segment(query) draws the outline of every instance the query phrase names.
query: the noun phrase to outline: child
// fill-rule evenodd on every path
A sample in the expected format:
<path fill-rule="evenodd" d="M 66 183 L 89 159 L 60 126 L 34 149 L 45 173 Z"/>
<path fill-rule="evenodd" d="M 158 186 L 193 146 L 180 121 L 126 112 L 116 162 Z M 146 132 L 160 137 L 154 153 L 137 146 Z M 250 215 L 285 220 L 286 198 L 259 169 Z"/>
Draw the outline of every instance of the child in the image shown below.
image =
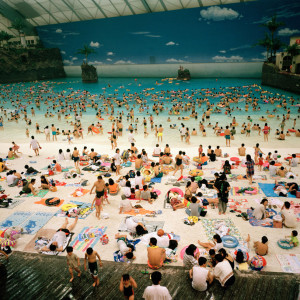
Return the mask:
<path fill-rule="evenodd" d="M 125 259 L 129 260 L 133 260 L 136 258 L 133 253 L 134 249 L 134 247 L 132 244 L 128 243 L 127 235 L 122 235 L 118 233 L 115 236 L 116 240 L 117 238 L 117 243 L 120 251 L 124 258 Z"/>
<path fill-rule="evenodd" d="M 299 241 L 297 237 L 298 236 L 298 232 L 295 230 L 293 230 L 291 236 L 286 236 L 286 238 L 290 238 L 290 245 L 294 245 L 292 246 L 297 247 L 299 245 Z"/>
<path fill-rule="evenodd" d="M 131 194 L 129 198 L 130 199 L 135 199 L 135 188 L 131 188 Z"/>
<path fill-rule="evenodd" d="M 262 155 L 264 154 L 260 153 L 259 155 L 258 164 L 259 171 L 263 170 L 262 169 L 263 163 L 263 159 Z"/>
<path fill-rule="evenodd" d="M 104 195 L 103 199 L 108 203 L 106 204 L 110 204 L 110 202 L 108 200 L 108 191 L 107 193 L 109 186 L 109 184 L 107 183 L 105 184 L 106 188 L 104 190 Z"/>
<path fill-rule="evenodd" d="M 265 236 L 263 236 L 261 242 L 258 241 L 254 242 L 254 248 L 257 255 L 264 256 L 268 254 L 268 238 Z"/>
<path fill-rule="evenodd" d="M 139 185 L 136 185 L 135 188 L 135 199 L 140 200 L 136 203 L 140 203 L 141 201 L 141 192 L 139 188 Z"/>
<path fill-rule="evenodd" d="M 87 270 L 86 261 L 87 259 L 88 261 L 88 265 L 90 273 L 94 281 L 93 286 L 93 287 L 98 286 L 100 285 L 98 274 L 97 259 L 98 257 L 100 267 L 102 267 L 102 262 L 100 257 L 99 254 L 90 247 L 86 250 L 84 261 L 84 269 Z"/>
<path fill-rule="evenodd" d="M 29 138 L 29 130 L 30 129 L 26 128 L 26 137 Z"/>
<path fill-rule="evenodd" d="M 216 233 L 213 237 L 213 243 L 204 243 L 199 241 L 201 240 L 198 240 L 198 244 L 203 247 L 207 249 L 205 250 L 215 249 L 213 250 L 217 251 L 222 248 L 223 248 L 223 243 L 221 237 L 217 234 Z"/>
<path fill-rule="evenodd" d="M 97 217 L 100 221 L 100 214 L 102 209 L 102 205 L 101 198 L 95 197 L 93 200 L 92 204 L 91 205 L 91 211 L 93 208 L 95 202 L 96 214 L 96 219 Z"/>
<path fill-rule="evenodd" d="M 124 293 L 125 298 L 130 300 L 134 300 L 134 292 L 133 288 L 137 289 L 137 285 L 134 279 L 128 274 L 123 274 L 120 283 L 120 290 L 123 294 Z"/>
<path fill-rule="evenodd" d="M 275 150 L 273 155 L 273 159 L 276 161 L 277 160 L 279 155 L 278 156 L 278 152 L 279 151 Z"/>
<path fill-rule="evenodd" d="M 216 266 L 215 251 L 214 249 L 210 249 L 209 252 L 210 258 L 208 264 L 208 265 L 212 268 Z"/>
<path fill-rule="evenodd" d="M 52 192 L 57 192 L 57 188 L 55 183 L 53 181 L 52 186 L 50 186 L 49 190 Z"/>
<path fill-rule="evenodd" d="M 73 253 L 73 248 L 72 246 L 68 246 L 66 250 L 67 250 L 67 262 L 69 269 L 69 270 L 71 277 L 70 281 L 71 283 L 74 279 L 73 273 L 73 269 L 78 273 L 78 277 L 82 276 L 81 275 L 81 272 L 79 268 L 80 264 L 80 261 L 77 255 Z"/>

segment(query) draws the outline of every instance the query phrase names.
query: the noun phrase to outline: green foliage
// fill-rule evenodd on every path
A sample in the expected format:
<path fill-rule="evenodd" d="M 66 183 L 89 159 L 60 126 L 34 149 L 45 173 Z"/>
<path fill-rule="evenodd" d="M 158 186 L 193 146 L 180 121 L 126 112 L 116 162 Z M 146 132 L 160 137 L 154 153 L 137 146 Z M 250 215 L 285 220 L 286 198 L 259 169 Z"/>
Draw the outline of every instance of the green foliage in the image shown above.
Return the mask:
<path fill-rule="evenodd" d="M 86 63 L 87 65 L 88 61 L 87 59 L 88 57 L 88 56 L 94 53 L 96 53 L 96 51 L 88 46 L 89 45 L 84 44 L 83 48 L 77 50 L 76 54 L 78 54 L 85 55 Z"/>
<path fill-rule="evenodd" d="M 9 40 L 15 36 L 11 35 L 5 31 L 1 30 L 3 31 L 0 31 L 0 44 L 1 46 L 4 41 L 5 41 L 7 46 L 9 46 L 8 43 Z"/>
<path fill-rule="evenodd" d="M 19 33 L 26 27 L 24 21 L 22 19 L 18 18 L 16 19 L 12 22 L 11 27 L 8 28 L 10 29 L 14 29 L 18 31 Z"/>
<path fill-rule="evenodd" d="M 299 54 L 300 54 L 300 52 L 299 45 L 295 43 L 292 45 L 288 45 L 286 48 L 286 52 L 291 56 L 293 57 Z"/>

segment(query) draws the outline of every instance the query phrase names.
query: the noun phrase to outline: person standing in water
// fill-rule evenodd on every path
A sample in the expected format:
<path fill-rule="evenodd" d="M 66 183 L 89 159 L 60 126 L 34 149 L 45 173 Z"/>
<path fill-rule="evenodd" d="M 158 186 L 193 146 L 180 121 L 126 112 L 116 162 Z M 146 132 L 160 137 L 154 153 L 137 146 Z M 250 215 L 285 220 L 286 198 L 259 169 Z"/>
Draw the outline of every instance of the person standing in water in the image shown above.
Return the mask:
<path fill-rule="evenodd" d="M 157 138 L 158 136 L 158 142 L 161 141 L 162 143 L 163 132 L 164 130 L 161 124 L 160 124 L 158 129 L 158 133 Z"/>

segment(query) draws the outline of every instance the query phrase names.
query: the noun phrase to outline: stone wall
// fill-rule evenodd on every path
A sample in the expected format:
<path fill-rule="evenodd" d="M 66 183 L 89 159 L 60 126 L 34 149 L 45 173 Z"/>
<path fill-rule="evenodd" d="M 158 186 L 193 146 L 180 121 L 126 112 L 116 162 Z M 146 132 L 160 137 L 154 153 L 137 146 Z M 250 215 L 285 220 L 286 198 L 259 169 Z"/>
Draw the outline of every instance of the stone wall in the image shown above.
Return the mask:
<path fill-rule="evenodd" d="M 26 81 L 45 80 L 66 77 L 60 51 L 57 47 L 52 49 L 12 49 L 8 50 L 2 49 L 0 51 L 0 83 L 24 82 Z"/>
<path fill-rule="evenodd" d="M 279 72 L 275 66 L 271 64 L 264 63 L 263 65 L 262 72 L 262 85 L 265 85 L 285 90 L 299 94 L 300 94 L 300 75 L 296 75 L 288 73 L 283 72 Z"/>

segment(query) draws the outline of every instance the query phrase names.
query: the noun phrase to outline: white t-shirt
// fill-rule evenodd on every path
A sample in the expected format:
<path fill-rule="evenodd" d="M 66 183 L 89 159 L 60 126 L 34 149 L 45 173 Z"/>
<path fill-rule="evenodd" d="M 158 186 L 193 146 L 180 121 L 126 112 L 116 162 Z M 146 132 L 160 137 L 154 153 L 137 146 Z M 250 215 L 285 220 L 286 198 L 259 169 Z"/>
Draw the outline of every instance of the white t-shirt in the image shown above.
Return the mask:
<path fill-rule="evenodd" d="M 296 158 L 292 158 L 291 161 L 291 167 L 297 167 L 298 165 L 299 160 L 296 156 Z"/>
<path fill-rule="evenodd" d="M 115 164 L 116 166 L 121 164 L 121 157 L 119 153 L 115 153 L 113 156 L 113 157 L 115 160 Z"/>
<path fill-rule="evenodd" d="M 59 153 L 58 156 L 58 161 L 61 161 L 65 159 L 65 158 L 63 153 Z"/>
<path fill-rule="evenodd" d="M 128 198 L 130 197 L 131 193 L 131 189 L 129 187 L 125 186 L 126 187 L 122 187 L 122 191 L 124 195 Z"/>
<path fill-rule="evenodd" d="M 277 167 L 278 166 L 273 165 L 269 165 L 269 172 L 270 176 L 275 176 L 276 175 Z"/>
<path fill-rule="evenodd" d="M 125 187 L 126 183 L 126 180 L 125 179 L 121 179 L 119 182 L 119 186 L 121 187 Z"/>
<path fill-rule="evenodd" d="M 233 271 L 231 266 L 229 262 L 227 260 L 223 260 L 223 261 L 218 263 L 215 268 L 214 271 L 214 275 L 219 281 L 222 286 L 224 286 L 224 285 L 229 278 L 231 277 L 230 274 L 234 275 L 233 274 Z"/>
<path fill-rule="evenodd" d="M 133 133 L 129 133 L 128 137 L 128 141 L 131 143 L 133 143 L 135 141 Z"/>
<path fill-rule="evenodd" d="M 31 145 L 33 149 L 38 149 L 38 144 L 37 140 L 33 139 L 32 139 L 30 143 L 30 145 Z"/>
<path fill-rule="evenodd" d="M 200 291 L 205 291 L 207 288 L 207 281 L 208 272 L 209 272 L 206 268 L 198 266 L 194 266 L 193 269 L 192 287 L 197 290 Z"/>
<path fill-rule="evenodd" d="M 156 237 L 157 241 L 157 246 L 161 248 L 168 248 L 169 246 L 170 239 L 169 238 L 167 235 L 164 235 L 160 237 L 158 236 Z"/>
<path fill-rule="evenodd" d="M 186 132 L 186 128 L 184 127 L 183 126 L 180 130 L 180 134 L 183 136 L 184 136 Z"/>
<path fill-rule="evenodd" d="M 135 185 L 138 185 L 141 190 L 143 187 L 143 178 L 144 180 L 143 176 L 136 176 L 135 179 Z"/>
<path fill-rule="evenodd" d="M 59 232 L 56 232 L 53 236 L 51 240 L 48 244 L 47 246 L 49 249 L 50 245 L 54 242 L 57 242 L 57 248 L 58 248 L 62 247 L 64 243 L 67 238 L 65 232 L 61 231 L 57 231 Z"/>
<path fill-rule="evenodd" d="M 123 199 L 125 200 L 121 200 L 120 203 L 120 208 L 123 208 L 123 212 L 130 211 L 132 208 L 131 203 L 129 199 Z"/>
<path fill-rule="evenodd" d="M 127 218 L 125 222 L 126 226 L 128 231 L 131 232 L 135 233 L 136 232 L 136 228 L 138 224 L 138 222 L 137 222 L 131 217 L 129 218 Z"/>
<path fill-rule="evenodd" d="M 6 179 L 7 183 L 7 185 L 9 185 L 13 184 L 14 181 L 17 177 L 15 175 L 11 174 L 12 175 L 8 175 Z"/>
<path fill-rule="evenodd" d="M 296 227 L 297 223 L 296 217 L 294 213 L 290 210 L 292 209 L 283 209 L 281 212 L 281 213 L 285 218 L 284 222 L 285 226 L 291 228 Z"/>
<path fill-rule="evenodd" d="M 117 242 L 119 249 L 122 254 L 123 255 L 124 255 L 129 251 L 129 247 L 127 247 L 126 243 L 122 240 L 118 240 Z"/>
<path fill-rule="evenodd" d="M 44 131 L 45 135 L 48 135 L 50 132 L 49 128 L 45 128 Z"/>
<path fill-rule="evenodd" d="M 153 154 L 158 155 L 161 153 L 161 149 L 159 147 L 155 147 L 153 153 Z"/>
<path fill-rule="evenodd" d="M 148 286 L 145 290 L 143 296 L 144 299 L 149 300 L 171 300 L 172 298 L 167 288 L 159 285 L 151 285 L 153 286 Z"/>

